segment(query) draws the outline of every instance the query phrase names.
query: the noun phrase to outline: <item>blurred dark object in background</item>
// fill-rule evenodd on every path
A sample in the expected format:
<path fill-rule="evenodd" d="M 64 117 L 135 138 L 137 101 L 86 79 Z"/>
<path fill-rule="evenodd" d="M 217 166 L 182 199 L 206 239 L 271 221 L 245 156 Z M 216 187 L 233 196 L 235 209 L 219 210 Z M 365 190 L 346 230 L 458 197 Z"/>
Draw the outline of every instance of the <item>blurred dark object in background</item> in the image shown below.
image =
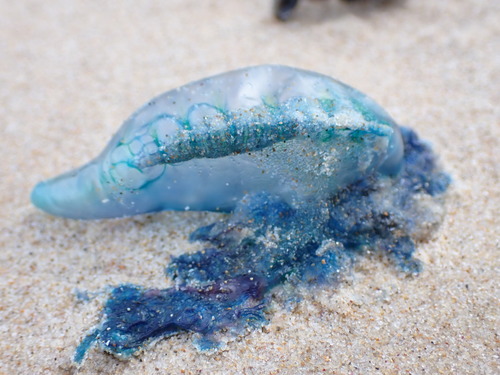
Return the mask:
<path fill-rule="evenodd" d="M 299 1 L 300 0 L 274 0 L 274 14 L 277 19 L 281 21 L 287 21 L 291 16 Z M 348 2 L 353 2 L 357 0 L 343 0 L 341 1 Z"/>

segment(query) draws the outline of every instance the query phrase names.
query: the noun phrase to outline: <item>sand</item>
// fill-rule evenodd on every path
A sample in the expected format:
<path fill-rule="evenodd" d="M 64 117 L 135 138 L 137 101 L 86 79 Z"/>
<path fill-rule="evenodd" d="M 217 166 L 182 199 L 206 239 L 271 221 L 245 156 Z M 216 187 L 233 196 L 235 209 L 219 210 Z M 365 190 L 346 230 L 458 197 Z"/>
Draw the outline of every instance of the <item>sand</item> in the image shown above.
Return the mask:
<path fill-rule="evenodd" d="M 317 373 L 356 374 L 492 374 L 499 373 L 500 219 L 499 163 L 500 147 L 500 2 L 492 0 L 363 2 L 353 5 L 333 1 L 301 3 L 292 21 L 284 25 L 271 18 L 271 0 L 235 1 L 211 0 L 127 1 L 0 1 L 0 153 L 0 374 L 313 374 Z M 392 114 L 398 122 L 412 127 L 433 144 L 454 181 L 447 200 L 447 215 L 437 234 L 419 247 L 416 256 L 426 264 L 421 275 L 408 279 L 376 257 L 365 258 L 341 284 L 316 290 L 293 307 L 275 303 L 269 326 L 227 344 L 224 350 L 210 355 L 195 351 L 188 333 L 164 340 L 138 357 L 125 363 L 93 350 L 79 369 L 71 361 L 73 351 L 88 329 L 98 321 L 103 295 L 86 304 L 76 300 L 74 289 L 95 291 L 124 282 L 163 287 L 169 284 L 162 274 L 170 256 L 198 248 L 186 240 L 190 231 L 217 218 L 217 214 L 168 212 L 117 220 L 86 222 L 51 217 L 34 208 L 28 198 L 34 183 L 80 165 L 96 155 L 131 112 L 155 95 L 196 79 L 236 68 L 264 63 L 279 63 L 317 71 L 339 79 L 369 94 Z"/>

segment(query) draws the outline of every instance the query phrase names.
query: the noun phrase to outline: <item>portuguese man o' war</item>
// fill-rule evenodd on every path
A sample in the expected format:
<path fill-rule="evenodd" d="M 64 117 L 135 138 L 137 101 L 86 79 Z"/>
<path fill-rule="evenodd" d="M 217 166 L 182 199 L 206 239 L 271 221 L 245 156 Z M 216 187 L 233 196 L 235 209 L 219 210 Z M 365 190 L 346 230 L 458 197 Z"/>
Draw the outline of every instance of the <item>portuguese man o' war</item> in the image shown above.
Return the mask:
<path fill-rule="evenodd" d="M 32 194 L 33 204 L 53 215 L 82 219 L 120 217 L 163 210 L 202 210 L 228 212 L 224 218 L 191 234 L 190 240 L 205 242 L 204 250 L 174 258 L 165 270 L 176 286 L 162 290 L 125 284 L 112 289 L 100 324 L 88 334 L 77 349 L 74 361 L 81 362 L 92 345 L 121 358 L 127 358 L 158 339 L 184 331 L 193 331 L 200 349 L 216 349 L 229 331 L 237 334 L 266 323 L 271 290 L 280 285 L 316 285 L 335 281 L 366 250 L 382 253 L 401 270 L 411 274 L 419 273 L 420 264 L 413 256 L 416 241 L 426 240 L 441 221 L 443 195 L 449 184 L 449 177 L 438 167 L 434 153 L 412 130 L 398 126 L 384 110 L 361 92 L 321 74 L 282 66 L 265 65 L 233 71 L 192 83 L 158 96 L 132 115 L 97 158 L 81 168 L 37 185 Z"/>

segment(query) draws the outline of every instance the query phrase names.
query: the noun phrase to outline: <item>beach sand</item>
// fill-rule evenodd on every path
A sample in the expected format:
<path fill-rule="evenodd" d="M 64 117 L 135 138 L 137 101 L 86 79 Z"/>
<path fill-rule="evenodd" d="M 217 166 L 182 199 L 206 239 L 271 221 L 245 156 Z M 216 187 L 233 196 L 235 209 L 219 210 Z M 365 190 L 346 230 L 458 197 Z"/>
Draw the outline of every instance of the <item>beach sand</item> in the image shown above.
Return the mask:
<path fill-rule="evenodd" d="M 0 153 L 0 374 L 383 374 L 500 374 L 499 314 L 500 278 L 500 189 L 499 185 L 500 125 L 500 2 L 489 0 L 368 2 L 351 5 L 332 0 L 321 2 L 303 1 L 288 24 L 273 20 L 271 0 L 235 1 L 211 0 L 127 1 L 0 1 Z M 341 284 L 317 289 L 292 307 L 275 301 L 268 325 L 230 343 L 218 353 L 204 354 L 194 349 L 190 333 L 162 340 L 138 357 L 124 363 L 93 349 L 79 369 L 72 362 L 73 351 L 85 334 L 98 320 L 104 294 L 85 304 L 74 297 L 74 290 L 98 291 L 107 285 L 130 283 L 160 287 L 170 285 L 163 272 L 171 256 L 200 248 L 186 239 L 191 231 L 218 218 L 214 213 L 168 212 L 116 220 L 85 222 L 52 217 L 32 207 L 28 197 L 35 183 L 80 165 L 97 155 L 127 116 L 153 96 L 191 81 L 235 68 L 266 63 L 284 64 L 325 73 L 363 91 L 380 103 L 400 124 L 410 126 L 431 143 L 454 181 L 447 197 L 447 216 L 433 238 L 418 247 L 416 256 L 424 262 L 424 270 L 418 277 L 406 277 L 373 255 L 363 259 Z"/>

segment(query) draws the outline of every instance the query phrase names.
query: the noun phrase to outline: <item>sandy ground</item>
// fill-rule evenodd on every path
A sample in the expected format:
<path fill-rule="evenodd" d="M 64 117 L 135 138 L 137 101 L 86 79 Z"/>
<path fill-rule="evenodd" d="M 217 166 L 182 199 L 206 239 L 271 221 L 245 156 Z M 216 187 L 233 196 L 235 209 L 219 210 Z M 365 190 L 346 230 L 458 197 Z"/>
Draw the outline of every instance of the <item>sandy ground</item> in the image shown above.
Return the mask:
<path fill-rule="evenodd" d="M 489 0 L 369 2 L 349 6 L 338 1 L 302 2 L 292 21 L 284 25 L 271 18 L 271 0 L 235 1 L 213 0 L 125 1 L 0 1 L 0 147 L 2 160 L 0 172 L 0 374 L 302 374 L 325 373 L 500 374 L 499 316 L 500 276 L 499 248 L 500 62 L 500 1 Z M 424 272 L 416 278 L 405 278 L 388 265 L 371 258 L 364 260 L 341 285 L 313 292 L 295 307 L 274 306 L 275 312 L 269 325 L 227 345 L 226 349 L 210 356 L 195 351 L 188 333 L 162 341 L 139 357 L 123 363 L 94 350 L 79 369 L 70 362 L 76 345 L 90 327 L 98 321 L 101 298 L 85 304 L 74 299 L 74 289 L 93 290 L 124 282 L 163 287 L 167 284 L 162 271 L 170 256 L 197 248 L 186 240 L 191 230 L 218 217 L 214 214 L 169 212 L 120 220 L 83 222 L 51 217 L 32 207 L 28 197 L 34 183 L 82 164 L 97 154 L 130 113 L 153 96 L 193 80 L 235 68 L 263 63 L 280 63 L 317 71 L 337 78 L 365 92 L 382 104 L 398 122 L 411 126 L 432 143 L 455 180 L 447 202 L 448 215 L 434 239 L 419 247 L 417 255 L 425 264 Z"/>

